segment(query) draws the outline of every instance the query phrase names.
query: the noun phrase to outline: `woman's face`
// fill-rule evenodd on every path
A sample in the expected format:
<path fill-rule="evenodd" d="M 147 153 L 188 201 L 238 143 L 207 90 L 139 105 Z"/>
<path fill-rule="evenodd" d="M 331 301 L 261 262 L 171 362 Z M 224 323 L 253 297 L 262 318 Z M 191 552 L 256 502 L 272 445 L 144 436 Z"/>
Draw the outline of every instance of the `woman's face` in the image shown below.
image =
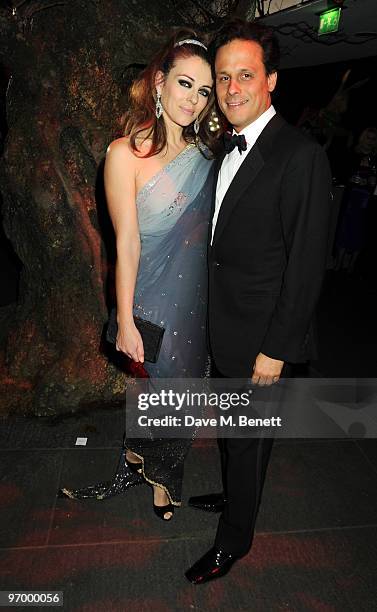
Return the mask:
<path fill-rule="evenodd" d="M 194 122 L 206 106 L 212 89 L 213 84 L 210 67 L 203 59 L 197 56 L 192 56 L 187 58 L 178 58 L 167 76 L 164 77 L 163 72 L 158 72 L 156 76 L 156 88 L 161 94 L 161 100 L 163 108 L 163 116 L 167 125 L 171 122 L 182 127 L 185 127 Z"/>

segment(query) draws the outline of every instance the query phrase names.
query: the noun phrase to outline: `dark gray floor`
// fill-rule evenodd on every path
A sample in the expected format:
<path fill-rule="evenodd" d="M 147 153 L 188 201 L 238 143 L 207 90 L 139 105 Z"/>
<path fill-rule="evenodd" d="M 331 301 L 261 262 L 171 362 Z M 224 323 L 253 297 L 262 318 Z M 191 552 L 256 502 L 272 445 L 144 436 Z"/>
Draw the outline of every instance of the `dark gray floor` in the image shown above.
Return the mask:
<path fill-rule="evenodd" d="M 184 506 L 177 511 L 172 522 L 166 525 L 154 516 L 151 506 L 151 490 L 146 486 L 134 488 L 124 495 L 101 502 L 91 500 L 80 502 L 55 497 L 61 485 L 77 486 L 108 477 L 116 466 L 122 420 L 122 411 L 95 414 L 50 425 L 43 421 L 18 419 L 0 426 L 1 455 L 1 536 L 0 579 L 1 589 L 64 590 L 65 610 L 85 612 L 102 611 L 249 610 L 258 611 L 376 611 L 377 539 L 377 453 L 375 441 L 279 441 L 274 447 L 254 544 L 249 555 L 236 564 L 228 576 L 212 584 L 194 587 L 183 578 L 184 570 L 210 546 L 216 529 L 217 517 Z M 191 495 L 218 489 L 220 485 L 217 449 L 214 441 L 197 441 L 187 459 L 183 501 Z M 88 436 L 88 447 L 74 447 L 76 436 Z"/>
<path fill-rule="evenodd" d="M 274 446 L 252 552 L 234 566 L 230 574 L 219 581 L 196 587 L 189 584 L 183 576 L 185 569 L 211 545 L 219 518 L 184 506 L 177 511 L 172 522 L 165 524 L 153 515 L 151 491 L 147 486 L 134 488 L 124 495 L 101 502 L 93 501 L 79 502 L 55 497 L 60 486 L 79 486 L 110 477 L 116 466 L 123 433 L 123 411 L 119 409 L 51 422 L 41 419 L 14 419 L 0 423 L 0 590 L 63 590 L 67 612 L 124 612 L 227 611 L 245 610 L 255 612 L 376 612 L 377 605 L 377 440 L 278 441 Z M 319 312 L 321 353 L 314 369 L 325 376 L 376 376 L 373 328 L 377 303 L 376 293 L 361 296 L 354 282 L 347 278 L 337 285 L 333 283 L 324 294 Z M 186 462 L 183 502 L 191 495 L 220 489 L 218 457 L 215 442 L 197 440 Z M 77 436 L 88 437 L 87 447 L 74 447 Z"/>

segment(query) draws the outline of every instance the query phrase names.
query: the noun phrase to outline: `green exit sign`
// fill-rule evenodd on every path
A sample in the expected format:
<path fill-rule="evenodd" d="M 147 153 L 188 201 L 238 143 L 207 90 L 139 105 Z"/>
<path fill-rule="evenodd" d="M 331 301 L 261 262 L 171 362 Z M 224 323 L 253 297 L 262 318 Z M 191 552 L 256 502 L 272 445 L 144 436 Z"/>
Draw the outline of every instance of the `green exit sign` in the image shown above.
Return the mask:
<path fill-rule="evenodd" d="M 338 8 L 334 8 L 326 11 L 320 14 L 320 20 L 318 32 L 318 35 L 321 35 L 331 33 L 338 31 L 339 24 L 341 12 L 341 8 L 339 6 Z"/>

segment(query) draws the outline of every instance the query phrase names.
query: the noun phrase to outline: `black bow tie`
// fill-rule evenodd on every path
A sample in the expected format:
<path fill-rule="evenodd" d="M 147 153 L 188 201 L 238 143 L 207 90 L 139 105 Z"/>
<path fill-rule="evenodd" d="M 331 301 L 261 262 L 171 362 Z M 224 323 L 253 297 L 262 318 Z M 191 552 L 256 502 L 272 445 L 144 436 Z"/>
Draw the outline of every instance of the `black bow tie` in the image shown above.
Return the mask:
<path fill-rule="evenodd" d="M 225 132 L 224 137 L 224 143 L 225 151 L 228 155 L 236 146 L 240 154 L 242 154 L 242 151 L 247 151 L 247 145 L 245 137 L 242 133 L 241 135 L 233 134 L 233 135 L 229 132 Z"/>

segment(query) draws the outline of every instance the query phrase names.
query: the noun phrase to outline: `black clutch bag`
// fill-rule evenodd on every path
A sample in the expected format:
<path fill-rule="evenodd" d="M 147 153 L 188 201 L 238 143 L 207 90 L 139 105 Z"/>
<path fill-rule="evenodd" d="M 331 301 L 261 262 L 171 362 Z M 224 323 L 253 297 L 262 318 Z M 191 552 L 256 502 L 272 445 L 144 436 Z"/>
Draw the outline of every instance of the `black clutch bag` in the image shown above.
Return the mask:
<path fill-rule="evenodd" d="M 157 362 L 165 329 L 151 322 L 138 317 L 134 316 L 134 322 L 142 338 L 144 347 L 144 356 L 145 360 L 153 363 Z M 109 321 L 107 326 L 106 339 L 110 343 L 115 344 L 118 330 L 117 317 L 117 313 L 116 308 L 113 308 L 110 313 Z"/>

